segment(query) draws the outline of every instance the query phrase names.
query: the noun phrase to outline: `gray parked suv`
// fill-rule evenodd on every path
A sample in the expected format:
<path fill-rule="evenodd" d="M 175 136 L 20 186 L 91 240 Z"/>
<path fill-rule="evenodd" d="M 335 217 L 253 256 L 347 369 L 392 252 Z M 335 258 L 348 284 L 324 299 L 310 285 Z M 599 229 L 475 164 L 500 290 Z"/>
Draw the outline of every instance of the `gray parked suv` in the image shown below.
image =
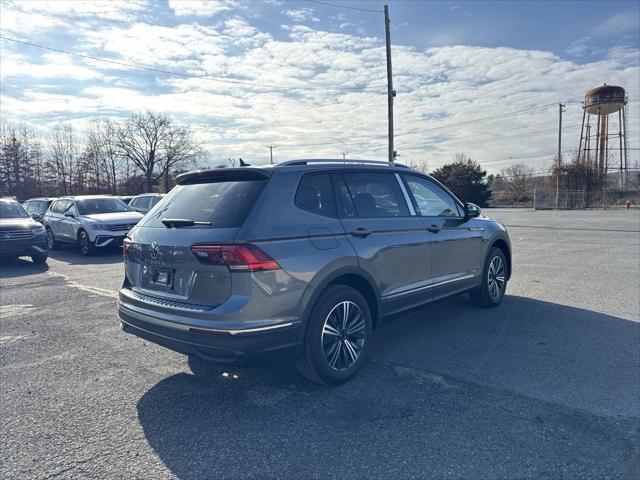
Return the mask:
<path fill-rule="evenodd" d="M 189 172 L 178 177 L 178 184 L 129 234 L 124 243 L 125 277 L 119 297 L 118 313 L 124 330 L 189 356 L 194 374 L 210 362 L 221 364 L 263 364 L 269 359 L 284 356 L 296 361 L 301 373 L 313 381 L 330 384 L 346 381 L 360 369 L 370 348 L 372 332 L 384 317 L 462 292 L 469 292 L 474 301 L 484 307 L 494 307 L 502 302 L 511 270 L 510 241 L 504 226 L 481 216 L 478 206 L 462 203 L 435 179 L 396 163 L 299 160 L 264 168 L 234 168 Z"/>
<path fill-rule="evenodd" d="M 93 254 L 96 250 L 109 247 L 120 246 L 127 232 L 144 216 L 135 211 L 120 199 L 109 195 L 87 195 L 85 196 L 70 196 L 57 199 L 52 203 L 43 217 L 42 222 L 46 229 L 47 239 L 50 250 L 54 250 L 59 243 L 64 242 L 77 244 L 82 254 L 88 256 Z"/>

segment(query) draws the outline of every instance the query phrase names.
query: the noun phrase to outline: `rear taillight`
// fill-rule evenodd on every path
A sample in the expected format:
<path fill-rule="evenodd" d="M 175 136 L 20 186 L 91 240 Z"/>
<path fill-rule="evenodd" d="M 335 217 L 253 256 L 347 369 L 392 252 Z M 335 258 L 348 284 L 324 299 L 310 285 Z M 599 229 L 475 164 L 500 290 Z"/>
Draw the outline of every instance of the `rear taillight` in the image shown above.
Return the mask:
<path fill-rule="evenodd" d="M 256 246 L 249 244 L 241 244 L 239 245 L 194 245 L 191 249 L 193 253 L 200 262 L 211 265 L 226 265 L 230 270 L 237 271 L 260 271 L 281 269 L 275 260 L 274 260 Z"/>
<path fill-rule="evenodd" d="M 123 241 L 123 255 L 125 259 L 127 258 L 128 250 L 131 245 L 133 242 L 130 238 L 126 237 Z"/>

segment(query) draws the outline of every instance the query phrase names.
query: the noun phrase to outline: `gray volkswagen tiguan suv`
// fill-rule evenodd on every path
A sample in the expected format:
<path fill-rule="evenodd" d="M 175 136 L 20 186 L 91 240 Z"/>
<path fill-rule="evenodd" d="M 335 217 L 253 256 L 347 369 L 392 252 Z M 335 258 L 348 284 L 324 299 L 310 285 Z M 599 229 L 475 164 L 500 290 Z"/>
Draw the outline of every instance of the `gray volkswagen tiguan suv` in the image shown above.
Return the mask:
<path fill-rule="evenodd" d="M 189 356 L 194 373 L 210 362 L 220 364 L 265 364 L 268 360 L 284 357 L 296 361 L 300 372 L 313 381 L 334 385 L 349 379 L 361 368 L 371 344 L 372 333 L 383 317 L 466 291 L 476 303 L 487 308 L 501 303 L 511 271 L 510 240 L 503 225 L 480 216 L 478 206 L 462 203 L 435 179 L 401 165 L 377 162 L 299 160 L 262 168 L 249 167 L 194 171 L 178 176 L 178 185 L 149 212 L 124 240 L 125 278 L 119 297 L 118 313 L 125 331 Z"/>

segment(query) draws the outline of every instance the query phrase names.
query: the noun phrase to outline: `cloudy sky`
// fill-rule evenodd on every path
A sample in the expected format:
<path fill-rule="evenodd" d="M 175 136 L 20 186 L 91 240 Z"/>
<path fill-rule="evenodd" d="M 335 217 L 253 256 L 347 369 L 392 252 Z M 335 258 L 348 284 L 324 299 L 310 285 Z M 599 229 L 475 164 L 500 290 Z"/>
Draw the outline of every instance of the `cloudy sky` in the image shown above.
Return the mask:
<path fill-rule="evenodd" d="M 267 145 L 275 145 L 274 159 L 332 157 L 386 159 L 386 79 L 382 1 L 334 1 L 328 2 L 264 0 L 52 1 L 0 0 L 1 114 L 3 120 L 29 123 L 44 131 L 57 123 L 70 123 L 80 128 L 95 117 L 125 117 L 134 111 L 158 110 L 193 128 L 206 144 L 211 165 L 232 156 L 258 164 L 269 161 Z M 579 101 L 587 89 L 605 83 L 625 86 L 629 97 L 629 139 L 633 163 L 639 158 L 640 106 L 640 5 L 637 1 L 537 2 L 439 2 L 390 0 L 393 66 L 396 94 L 396 148 L 402 162 L 425 161 L 432 170 L 451 159 L 455 152 L 465 152 L 478 160 L 493 174 L 520 160 L 539 170 L 548 167 L 557 148 L 558 101 L 567 103 L 563 133 L 564 156 L 577 147 L 582 112 Z M 71 56 L 56 49 L 110 61 Z M 132 64 L 152 70 L 135 69 L 122 64 Z"/>

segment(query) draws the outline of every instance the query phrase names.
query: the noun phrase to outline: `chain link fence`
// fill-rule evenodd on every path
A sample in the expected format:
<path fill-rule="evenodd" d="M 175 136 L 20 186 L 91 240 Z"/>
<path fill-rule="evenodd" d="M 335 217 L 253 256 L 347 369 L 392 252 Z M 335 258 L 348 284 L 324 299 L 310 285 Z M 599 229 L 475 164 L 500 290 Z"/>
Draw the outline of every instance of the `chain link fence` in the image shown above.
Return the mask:
<path fill-rule="evenodd" d="M 547 209 L 582 209 L 587 208 L 586 195 L 584 190 L 545 190 L 535 189 L 533 193 L 533 208 L 538 210 Z"/>

